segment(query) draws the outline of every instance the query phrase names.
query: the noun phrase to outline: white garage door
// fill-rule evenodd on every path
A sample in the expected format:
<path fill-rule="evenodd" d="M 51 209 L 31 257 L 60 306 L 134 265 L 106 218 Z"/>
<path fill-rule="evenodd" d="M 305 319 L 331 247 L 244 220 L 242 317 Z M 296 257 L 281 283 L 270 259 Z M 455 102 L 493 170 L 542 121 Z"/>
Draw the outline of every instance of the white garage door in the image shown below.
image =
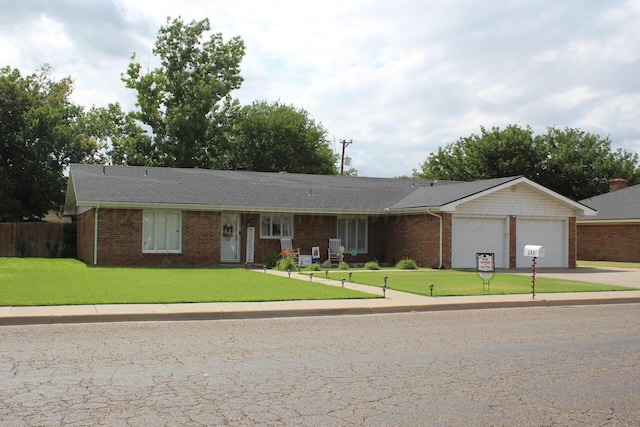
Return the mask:
<path fill-rule="evenodd" d="M 519 216 L 516 223 L 516 229 L 517 259 L 516 263 L 518 268 L 531 267 L 532 263 L 532 258 L 524 256 L 524 245 L 540 245 L 544 246 L 545 252 L 545 257 L 536 258 L 536 267 L 568 267 L 568 249 L 567 238 L 568 234 L 565 220 L 533 219 L 521 219 Z"/>
<path fill-rule="evenodd" d="M 470 217 L 453 217 L 452 226 L 452 268 L 476 268 L 476 253 L 482 252 L 495 253 L 495 264 L 496 268 L 508 268 L 508 258 L 505 260 L 505 254 L 508 254 L 508 226 L 505 218 L 485 217 L 486 218 Z"/>

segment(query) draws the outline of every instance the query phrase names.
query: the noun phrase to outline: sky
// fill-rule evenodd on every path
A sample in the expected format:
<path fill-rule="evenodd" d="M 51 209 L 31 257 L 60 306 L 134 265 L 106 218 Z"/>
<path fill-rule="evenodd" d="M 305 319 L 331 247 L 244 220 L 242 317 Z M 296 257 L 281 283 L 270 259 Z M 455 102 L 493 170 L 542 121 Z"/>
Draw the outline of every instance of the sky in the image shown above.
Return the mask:
<path fill-rule="evenodd" d="M 480 127 L 530 126 L 535 134 L 545 133 L 547 127 L 576 128 L 610 138 L 613 147 L 640 153 L 640 0 L 401 0 L 391 1 L 339 0 L 193 0 L 182 2 L 171 0 L 0 0 L 0 65 L 18 69 L 27 76 L 47 63 L 54 67 L 53 78 L 71 77 L 76 81 L 71 101 L 89 108 L 119 102 L 126 111 L 135 109 L 135 94 L 120 81 L 134 53 L 145 66 L 155 67 L 152 51 L 160 27 L 170 18 L 180 17 L 186 22 L 208 18 L 214 33 L 221 33 L 225 41 L 239 35 L 247 48 L 241 65 L 242 87 L 231 94 L 246 106 L 254 101 L 278 102 L 306 110 L 317 123 L 321 123 L 337 153 L 341 153 L 341 141 L 352 141 L 345 150 L 359 176 L 386 177 L 409 175 L 439 148 L 480 131 Z"/>

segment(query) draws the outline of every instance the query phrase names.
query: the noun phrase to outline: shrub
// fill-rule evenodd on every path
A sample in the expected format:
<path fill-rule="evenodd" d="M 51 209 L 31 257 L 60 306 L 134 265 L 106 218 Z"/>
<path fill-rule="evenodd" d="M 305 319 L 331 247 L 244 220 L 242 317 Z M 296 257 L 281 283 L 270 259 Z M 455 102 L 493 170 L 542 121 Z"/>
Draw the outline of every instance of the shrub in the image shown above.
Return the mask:
<path fill-rule="evenodd" d="M 290 257 L 284 257 L 282 258 L 276 262 L 276 269 L 280 271 L 295 270 L 297 269 L 297 265 L 294 259 Z"/>
<path fill-rule="evenodd" d="M 312 263 L 312 264 L 306 267 L 305 270 L 310 271 L 319 271 L 323 270 L 322 266 L 318 263 Z"/>
<path fill-rule="evenodd" d="M 364 269 L 373 270 L 379 270 L 380 268 L 380 267 L 377 261 L 373 260 L 375 261 L 370 261 L 364 264 Z"/>
<path fill-rule="evenodd" d="M 348 263 L 347 263 L 343 261 L 343 262 L 340 263 L 338 267 L 341 270 L 348 270 L 349 268 L 349 267 Z"/>
<path fill-rule="evenodd" d="M 270 252 L 265 255 L 264 264 L 267 268 L 271 269 L 275 267 L 278 262 L 279 258 L 278 254 L 274 252 Z"/>
<path fill-rule="evenodd" d="M 396 268 L 401 269 L 417 269 L 418 267 L 415 261 L 411 259 L 405 258 L 401 260 L 396 264 Z"/>

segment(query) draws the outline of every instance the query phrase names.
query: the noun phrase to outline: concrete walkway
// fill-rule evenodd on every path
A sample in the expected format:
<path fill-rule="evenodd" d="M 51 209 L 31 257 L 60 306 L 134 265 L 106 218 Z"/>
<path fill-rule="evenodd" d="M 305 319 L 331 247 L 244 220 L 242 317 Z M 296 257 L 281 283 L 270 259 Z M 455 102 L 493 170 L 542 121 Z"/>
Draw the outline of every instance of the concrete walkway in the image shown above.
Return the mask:
<path fill-rule="evenodd" d="M 450 310 L 543 306 L 640 303 L 640 290 L 605 292 L 538 294 L 532 299 L 532 294 L 507 295 L 489 295 L 450 297 L 428 297 L 391 290 L 386 290 L 386 298 L 335 300 L 316 300 L 268 302 L 207 303 L 88 305 L 25 307 L 0 307 L 0 325 L 137 321 L 234 319 L 331 315 L 398 313 Z M 555 277 L 572 280 L 640 287 L 640 270 L 612 269 L 552 269 L 537 271 L 537 277 Z M 380 288 L 345 282 L 345 287 L 371 293 L 383 294 Z M 329 280 L 316 276 L 312 281 L 341 287 L 340 281 Z M 309 281 L 308 276 L 293 273 L 291 277 Z M 267 274 L 288 275 L 283 272 L 267 270 Z M 523 270 L 516 274 L 532 274 Z M 262 270 L 255 271 L 264 275 Z"/>

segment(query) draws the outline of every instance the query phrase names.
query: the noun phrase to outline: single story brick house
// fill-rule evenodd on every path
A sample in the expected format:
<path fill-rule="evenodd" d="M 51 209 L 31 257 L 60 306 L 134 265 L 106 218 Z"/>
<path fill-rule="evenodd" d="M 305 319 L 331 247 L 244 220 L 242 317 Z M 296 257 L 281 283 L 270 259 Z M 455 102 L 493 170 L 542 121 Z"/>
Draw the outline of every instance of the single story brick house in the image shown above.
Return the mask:
<path fill-rule="evenodd" d="M 154 265 L 199 266 L 245 263 L 263 263 L 269 254 L 280 253 L 280 238 L 290 237 L 303 254 L 311 254 L 312 247 L 320 247 L 320 262 L 326 260 L 328 239 L 340 238 L 345 250 L 344 260 L 348 263 L 363 263 L 374 259 L 391 264 L 405 258 L 412 258 L 420 265 L 441 268 L 475 268 L 477 252 L 494 252 L 496 268 L 531 267 L 531 259 L 523 256 L 524 244 L 545 245 L 546 257 L 538 259 L 538 265 L 571 268 L 576 265 L 576 219 L 595 214 L 595 210 L 571 200 L 521 176 L 465 182 L 335 176 L 256 172 L 73 164 L 70 169 L 64 214 L 72 216 L 77 224 L 78 258 L 89 264 L 109 266 L 149 266 Z"/>
<path fill-rule="evenodd" d="M 628 187 L 628 180 L 618 178 L 610 181 L 608 193 L 582 200 L 581 203 L 597 211 L 597 216 L 579 219 L 577 223 L 578 245 L 578 259 L 592 261 L 640 262 L 640 185 Z"/>

